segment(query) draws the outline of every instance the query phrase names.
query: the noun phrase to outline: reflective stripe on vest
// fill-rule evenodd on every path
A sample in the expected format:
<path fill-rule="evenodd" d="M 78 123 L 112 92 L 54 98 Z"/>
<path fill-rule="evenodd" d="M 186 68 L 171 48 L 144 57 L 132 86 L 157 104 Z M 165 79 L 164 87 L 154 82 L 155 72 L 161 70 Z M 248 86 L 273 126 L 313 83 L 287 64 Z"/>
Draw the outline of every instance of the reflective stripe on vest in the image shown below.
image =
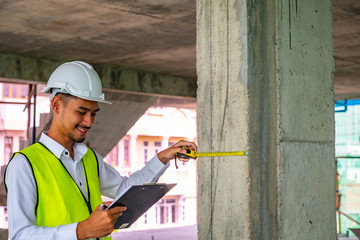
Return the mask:
<path fill-rule="evenodd" d="M 80 190 L 60 160 L 53 155 L 46 147 L 39 143 L 36 143 L 24 149 L 20 152 L 26 156 L 30 163 L 33 171 L 34 177 L 37 187 L 37 203 L 35 211 L 38 226 L 54 227 L 60 225 L 64 225 L 82 221 L 89 217 L 91 213 L 102 201 L 99 187 L 98 166 L 97 159 L 94 152 L 89 147 L 87 153 L 82 157 L 82 162 L 87 188 L 87 193 L 90 203 L 88 203 Z M 111 239 L 109 236 L 102 239 Z"/>

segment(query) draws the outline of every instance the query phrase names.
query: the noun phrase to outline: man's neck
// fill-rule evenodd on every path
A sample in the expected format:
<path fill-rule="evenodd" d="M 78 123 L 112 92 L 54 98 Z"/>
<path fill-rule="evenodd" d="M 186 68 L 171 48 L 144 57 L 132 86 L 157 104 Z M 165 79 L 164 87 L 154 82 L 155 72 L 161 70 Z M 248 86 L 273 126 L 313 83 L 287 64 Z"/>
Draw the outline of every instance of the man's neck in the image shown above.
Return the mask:
<path fill-rule="evenodd" d="M 48 136 L 60 144 L 65 148 L 67 149 L 72 159 L 74 159 L 73 143 L 74 143 L 73 141 L 66 136 L 62 137 L 59 137 L 59 134 L 57 134 L 52 131 L 51 132 L 51 127 L 47 134 Z"/>

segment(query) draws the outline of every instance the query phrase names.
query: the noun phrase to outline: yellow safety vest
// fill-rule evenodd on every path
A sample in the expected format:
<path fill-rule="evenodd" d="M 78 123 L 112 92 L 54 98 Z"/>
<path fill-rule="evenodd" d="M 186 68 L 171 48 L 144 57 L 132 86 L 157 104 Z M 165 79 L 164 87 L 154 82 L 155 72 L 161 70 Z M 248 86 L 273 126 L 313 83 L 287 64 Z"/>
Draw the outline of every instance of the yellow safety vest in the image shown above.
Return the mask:
<path fill-rule="evenodd" d="M 82 157 L 82 162 L 87 188 L 88 202 L 60 160 L 48 150 L 45 146 L 40 143 L 36 143 L 20 151 L 28 159 L 32 169 L 37 188 L 37 201 L 35 209 L 35 213 L 38 226 L 55 227 L 59 225 L 64 225 L 82 221 L 89 217 L 91 213 L 98 205 L 102 203 L 101 195 L 99 187 L 99 181 L 98 164 L 96 156 L 92 149 L 88 148 L 87 153 Z M 104 239 L 111 239 L 111 237 L 105 237 Z"/>

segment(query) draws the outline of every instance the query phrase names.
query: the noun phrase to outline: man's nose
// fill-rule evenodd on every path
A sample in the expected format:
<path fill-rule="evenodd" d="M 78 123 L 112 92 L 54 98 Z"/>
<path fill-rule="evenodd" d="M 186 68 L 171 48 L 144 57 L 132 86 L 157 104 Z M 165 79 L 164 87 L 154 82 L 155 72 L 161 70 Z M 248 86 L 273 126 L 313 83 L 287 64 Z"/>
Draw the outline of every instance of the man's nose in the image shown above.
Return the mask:
<path fill-rule="evenodd" d="M 93 125 L 95 118 L 91 113 L 87 113 L 87 115 L 86 113 L 83 119 L 82 124 L 83 126 L 84 124 L 84 126 L 89 128 Z"/>

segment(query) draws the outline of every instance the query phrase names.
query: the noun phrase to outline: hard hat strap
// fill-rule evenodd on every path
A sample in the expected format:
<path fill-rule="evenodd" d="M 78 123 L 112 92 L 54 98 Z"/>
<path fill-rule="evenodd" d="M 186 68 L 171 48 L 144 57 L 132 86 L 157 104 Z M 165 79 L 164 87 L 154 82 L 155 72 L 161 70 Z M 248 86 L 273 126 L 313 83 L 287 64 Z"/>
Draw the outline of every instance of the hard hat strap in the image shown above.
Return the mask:
<path fill-rule="evenodd" d="M 70 94 L 69 93 L 67 90 L 59 88 L 53 88 L 50 95 L 50 101 L 52 101 L 53 97 L 58 93 Z"/>

